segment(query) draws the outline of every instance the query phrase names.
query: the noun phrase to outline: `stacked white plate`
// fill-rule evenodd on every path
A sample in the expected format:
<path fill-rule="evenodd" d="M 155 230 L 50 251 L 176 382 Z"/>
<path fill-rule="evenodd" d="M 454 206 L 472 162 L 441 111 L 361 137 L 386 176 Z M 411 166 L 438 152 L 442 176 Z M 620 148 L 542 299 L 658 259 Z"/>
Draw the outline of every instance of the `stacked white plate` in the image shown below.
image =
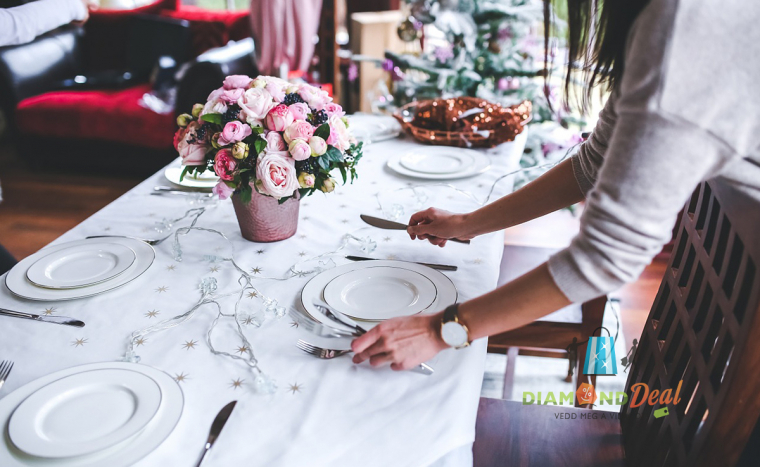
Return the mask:
<path fill-rule="evenodd" d="M 442 146 L 419 146 L 407 152 L 395 155 L 390 158 L 387 164 L 390 169 L 399 174 L 410 177 L 422 179 L 437 180 L 456 179 L 470 177 L 481 173 L 489 169 L 491 165 L 490 160 L 485 154 L 473 150 Z"/>
<path fill-rule="evenodd" d="M 349 129 L 351 133 L 358 141 L 362 141 L 366 143 L 377 142 L 395 138 L 401 133 L 401 125 L 396 119 L 390 116 L 358 113 L 349 116 Z"/>
<path fill-rule="evenodd" d="M 187 174 L 180 180 L 184 167 L 171 166 L 165 170 L 164 175 L 167 180 L 173 184 L 182 187 L 196 189 L 202 191 L 209 191 L 218 183 L 220 179 L 213 171 L 207 170 L 201 174 Z"/>
<path fill-rule="evenodd" d="M 419 264 L 400 261 L 376 260 L 352 263 L 336 267 L 323 272 L 311 279 L 304 287 L 301 298 L 304 309 L 312 319 L 334 327 L 334 323 L 322 315 L 313 304 L 314 298 L 319 298 L 335 309 L 358 321 L 362 321 L 371 326 L 381 321 L 395 317 L 440 311 L 457 301 L 457 291 L 451 280 L 441 272 Z"/>
<path fill-rule="evenodd" d="M 0 446 L 0 465 L 7 467 L 24 465 L 53 466 L 104 466 L 115 467 L 131 465 L 158 447 L 173 430 L 181 415 L 184 403 L 183 394 L 176 381 L 167 374 L 153 368 L 133 363 L 109 362 L 79 366 L 54 373 L 27 384 L 0 400 L 0 422 L 4 428 L 3 440 Z"/>
<path fill-rule="evenodd" d="M 19 262 L 5 277 L 6 285 L 13 294 L 26 299 L 44 301 L 56 301 L 76 299 L 97 295 L 125 285 L 143 274 L 151 265 L 155 258 L 155 252 L 151 246 L 139 240 L 125 237 L 108 237 L 74 241 L 45 248 Z"/>

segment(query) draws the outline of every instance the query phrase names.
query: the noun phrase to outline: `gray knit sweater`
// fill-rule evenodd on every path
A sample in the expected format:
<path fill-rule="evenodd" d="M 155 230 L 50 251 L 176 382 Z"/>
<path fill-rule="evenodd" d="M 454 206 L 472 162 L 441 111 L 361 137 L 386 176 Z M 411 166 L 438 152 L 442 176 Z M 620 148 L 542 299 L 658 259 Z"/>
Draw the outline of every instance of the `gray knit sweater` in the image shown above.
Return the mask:
<path fill-rule="evenodd" d="M 586 207 L 581 219 L 581 231 L 569 247 L 553 256 L 549 262 L 550 271 L 558 287 L 572 302 L 581 302 L 609 292 L 635 279 L 669 239 L 678 213 L 699 182 L 718 177 L 760 200 L 760 6 L 757 2 L 741 0 L 652 0 L 636 20 L 629 37 L 624 76 L 607 103 L 592 135 L 572 160 L 575 175 L 580 188 L 586 195 Z"/>

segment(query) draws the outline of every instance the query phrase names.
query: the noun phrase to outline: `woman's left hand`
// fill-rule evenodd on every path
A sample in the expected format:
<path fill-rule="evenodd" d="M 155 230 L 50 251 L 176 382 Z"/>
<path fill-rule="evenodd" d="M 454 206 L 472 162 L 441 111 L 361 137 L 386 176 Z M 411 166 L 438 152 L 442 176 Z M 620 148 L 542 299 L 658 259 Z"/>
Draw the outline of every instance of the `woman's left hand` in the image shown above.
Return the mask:
<path fill-rule="evenodd" d="M 355 354 L 352 361 L 357 364 L 369 359 L 371 366 L 379 366 L 390 362 L 392 370 L 405 370 L 413 368 L 430 359 L 442 350 L 448 347 L 441 338 L 440 332 L 442 313 L 436 314 L 395 318 L 382 322 L 366 333 L 353 341 L 351 346 Z"/>

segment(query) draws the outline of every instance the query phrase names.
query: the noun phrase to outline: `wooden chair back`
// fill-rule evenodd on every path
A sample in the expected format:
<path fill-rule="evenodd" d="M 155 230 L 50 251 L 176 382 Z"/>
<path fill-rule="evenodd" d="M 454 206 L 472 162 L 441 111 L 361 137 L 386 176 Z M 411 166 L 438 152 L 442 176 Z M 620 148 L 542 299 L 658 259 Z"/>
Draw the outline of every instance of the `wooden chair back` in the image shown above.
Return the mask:
<path fill-rule="evenodd" d="M 760 415 L 760 279 L 760 202 L 717 181 L 700 184 L 682 213 L 674 251 L 645 326 L 629 375 L 625 391 L 630 394 L 636 383 L 645 383 L 651 392 L 671 390 L 671 396 L 680 385 L 679 401 L 668 404 L 669 415 L 657 417 L 655 411 L 666 404 L 632 406 L 631 401 L 622 406 L 620 416 L 627 464 L 639 466 L 730 466 L 736 463 Z"/>

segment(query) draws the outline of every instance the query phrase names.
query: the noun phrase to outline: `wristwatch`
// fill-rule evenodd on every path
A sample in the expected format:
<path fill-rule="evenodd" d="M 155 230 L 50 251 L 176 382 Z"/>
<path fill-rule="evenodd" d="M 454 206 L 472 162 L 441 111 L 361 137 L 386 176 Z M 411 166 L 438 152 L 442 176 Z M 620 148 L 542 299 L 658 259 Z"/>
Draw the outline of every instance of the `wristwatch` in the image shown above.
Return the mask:
<path fill-rule="evenodd" d="M 441 326 L 441 337 L 446 344 L 457 349 L 461 349 L 470 345 L 469 330 L 466 325 L 459 320 L 458 313 L 458 304 L 453 304 L 446 308 L 443 314 Z"/>

